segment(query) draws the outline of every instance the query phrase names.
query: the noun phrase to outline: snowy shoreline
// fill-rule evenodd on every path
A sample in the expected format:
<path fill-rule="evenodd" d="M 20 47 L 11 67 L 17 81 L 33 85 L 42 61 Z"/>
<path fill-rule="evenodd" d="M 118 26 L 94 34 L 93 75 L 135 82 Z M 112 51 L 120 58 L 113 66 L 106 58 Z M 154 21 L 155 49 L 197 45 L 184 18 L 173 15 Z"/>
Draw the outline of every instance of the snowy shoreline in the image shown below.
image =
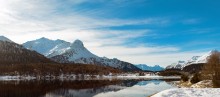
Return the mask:
<path fill-rule="evenodd" d="M 151 96 L 152 97 L 218 97 L 220 94 L 220 88 L 172 88 L 174 89 L 170 89 L 162 91 L 156 94 Z"/>
<path fill-rule="evenodd" d="M 193 84 L 189 82 L 179 82 L 175 85 L 179 87 L 180 88 L 174 88 L 165 90 L 157 93 L 149 97 L 218 97 L 220 94 L 220 88 L 213 88 L 213 85 L 211 80 L 204 80 L 202 81 L 198 82 L 194 84 Z"/>

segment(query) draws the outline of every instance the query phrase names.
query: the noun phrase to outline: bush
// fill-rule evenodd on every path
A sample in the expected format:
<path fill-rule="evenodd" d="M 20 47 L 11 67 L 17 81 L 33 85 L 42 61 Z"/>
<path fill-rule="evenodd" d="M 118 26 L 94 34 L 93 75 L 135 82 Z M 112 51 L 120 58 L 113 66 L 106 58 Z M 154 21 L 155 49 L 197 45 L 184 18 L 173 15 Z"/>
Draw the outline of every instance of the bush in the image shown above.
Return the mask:
<path fill-rule="evenodd" d="M 213 82 L 215 88 L 220 88 L 220 80 L 218 80 L 214 79 Z"/>
<path fill-rule="evenodd" d="M 142 71 L 141 73 L 140 71 L 139 76 L 145 76 L 145 75 Z"/>
<path fill-rule="evenodd" d="M 195 73 L 191 79 L 190 82 L 194 84 L 195 83 L 196 83 L 200 81 L 200 77 L 198 73 Z"/>
<path fill-rule="evenodd" d="M 189 78 L 186 74 L 182 74 L 181 76 L 181 80 L 185 82 L 186 80 L 187 82 Z"/>

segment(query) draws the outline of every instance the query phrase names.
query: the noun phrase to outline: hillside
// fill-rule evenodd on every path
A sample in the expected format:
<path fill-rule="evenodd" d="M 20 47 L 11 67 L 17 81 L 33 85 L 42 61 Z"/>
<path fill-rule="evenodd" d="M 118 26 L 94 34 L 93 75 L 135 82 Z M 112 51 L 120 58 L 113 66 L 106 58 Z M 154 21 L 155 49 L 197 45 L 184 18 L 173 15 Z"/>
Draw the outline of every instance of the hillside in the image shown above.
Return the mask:
<path fill-rule="evenodd" d="M 0 62 L 1 66 L 3 64 L 13 64 L 30 63 L 54 63 L 54 62 L 40 54 L 34 51 L 28 50 L 22 46 L 13 42 L 3 41 L 0 40 Z"/>
<path fill-rule="evenodd" d="M 196 64 L 192 64 L 185 66 L 182 70 L 186 72 L 192 73 L 196 73 L 202 70 L 202 69 L 205 64 L 206 63 L 198 63 Z"/>

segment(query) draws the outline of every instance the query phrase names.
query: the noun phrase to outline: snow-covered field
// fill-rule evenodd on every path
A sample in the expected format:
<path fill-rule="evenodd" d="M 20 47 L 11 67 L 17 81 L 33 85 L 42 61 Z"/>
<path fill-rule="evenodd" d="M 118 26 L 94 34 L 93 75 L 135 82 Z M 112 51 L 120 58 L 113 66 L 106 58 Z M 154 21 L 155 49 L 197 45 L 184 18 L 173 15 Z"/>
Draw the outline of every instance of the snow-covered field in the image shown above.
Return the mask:
<path fill-rule="evenodd" d="M 150 97 L 220 97 L 220 88 L 173 88 L 175 89 L 171 89 L 165 90 L 156 94 Z"/>

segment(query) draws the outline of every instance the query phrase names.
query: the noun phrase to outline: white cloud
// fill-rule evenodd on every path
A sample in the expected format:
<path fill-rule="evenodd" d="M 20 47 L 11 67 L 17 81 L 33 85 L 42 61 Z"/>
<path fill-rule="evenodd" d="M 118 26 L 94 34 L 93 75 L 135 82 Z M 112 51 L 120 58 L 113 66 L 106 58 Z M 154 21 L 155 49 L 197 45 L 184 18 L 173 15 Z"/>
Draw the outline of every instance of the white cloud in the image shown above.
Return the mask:
<path fill-rule="evenodd" d="M 200 19 L 194 18 L 189 18 L 191 19 L 186 19 L 181 22 L 184 24 L 196 24 L 200 23 Z"/>
<path fill-rule="evenodd" d="M 52 39 L 63 39 L 70 42 L 74 41 L 76 39 L 80 39 L 85 42 L 85 46 L 90 50 L 96 54 L 100 56 L 115 57 L 129 62 L 136 63 L 145 63 L 151 65 L 159 64 L 164 66 L 176 61 L 180 59 L 186 59 L 194 55 L 198 55 L 199 53 L 186 52 L 180 53 L 174 53 L 179 51 L 179 48 L 175 47 L 167 46 L 143 46 L 142 44 L 138 44 L 134 47 L 128 47 L 121 45 L 128 40 L 148 35 L 148 33 L 152 33 L 150 29 L 138 30 L 126 30 L 120 31 L 107 29 L 101 30 L 97 30 L 97 28 L 108 27 L 113 26 L 136 25 L 138 24 L 161 25 L 165 24 L 169 22 L 167 19 L 159 18 L 149 18 L 140 20 L 136 20 L 116 19 L 118 18 L 111 19 L 92 17 L 80 11 L 73 11 L 66 13 L 61 13 L 59 7 L 65 7 L 66 5 L 61 2 L 57 4 L 56 0 L 0 0 L 0 34 L 5 36 L 16 42 L 21 43 L 25 42 L 29 40 L 33 40 L 42 37 L 46 37 Z M 87 1 L 85 0 L 67 0 L 74 5 L 80 4 Z M 170 51 L 170 54 L 165 53 Z"/>
<path fill-rule="evenodd" d="M 133 25 L 138 24 L 159 24 L 164 22 L 162 21 L 164 20 L 155 18 L 150 18 L 142 20 L 131 20 L 113 19 L 97 18 L 84 15 L 83 16 L 83 12 L 72 12 L 67 14 L 63 13 L 59 13 L 59 6 L 63 6 L 65 5 L 55 3 L 54 0 L 49 1 L 39 0 L 0 0 L 1 7 L 0 12 L 0 30 L 2 35 L 5 35 L 13 38 L 13 40 L 20 43 L 24 42 L 30 38 L 27 36 L 31 36 L 33 38 L 38 38 L 39 36 L 37 35 L 46 36 L 53 34 L 54 39 L 55 38 L 59 38 L 61 32 L 68 35 L 76 33 L 81 32 L 85 30 L 91 29 L 98 28 L 113 26 Z M 13 37 L 15 35 L 18 36 L 26 36 L 21 39 Z M 69 36 L 62 35 L 64 39 L 68 38 Z M 110 33 L 107 31 L 103 33 Z M 77 3 L 73 3 L 76 4 L 81 3 L 79 2 Z M 69 31 L 67 32 L 69 33 L 65 32 L 64 31 Z"/>

